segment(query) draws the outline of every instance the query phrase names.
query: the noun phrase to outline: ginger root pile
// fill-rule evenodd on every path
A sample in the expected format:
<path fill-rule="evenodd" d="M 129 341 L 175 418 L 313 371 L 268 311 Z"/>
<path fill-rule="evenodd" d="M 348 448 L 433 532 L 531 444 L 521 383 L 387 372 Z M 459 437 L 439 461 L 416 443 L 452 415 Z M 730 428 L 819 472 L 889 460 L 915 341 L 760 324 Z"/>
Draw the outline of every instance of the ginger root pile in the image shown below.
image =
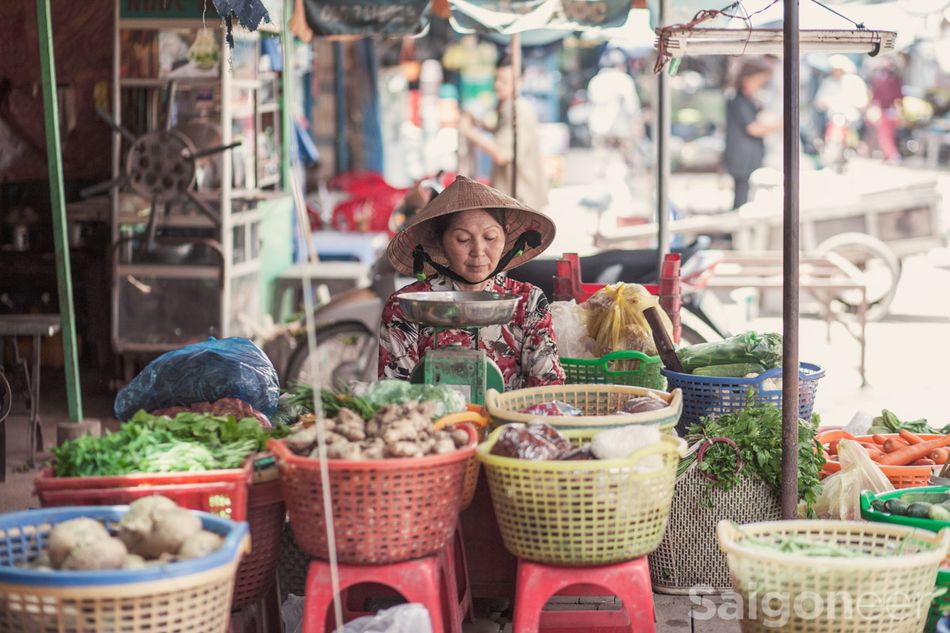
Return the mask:
<path fill-rule="evenodd" d="M 433 430 L 431 420 L 435 412 L 436 403 L 428 401 L 420 402 L 412 401 L 405 404 L 389 404 L 381 406 L 373 417 L 367 421 L 358 414 L 346 408 L 341 409 L 335 418 L 317 418 L 312 414 L 302 415 L 300 428 L 285 439 L 288 448 L 297 454 L 319 459 L 318 437 L 319 427 L 324 428 L 328 458 L 356 460 L 392 458 L 408 458 L 453 452 L 469 443 L 468 433 L 462 429 L 446 430 Z"/>

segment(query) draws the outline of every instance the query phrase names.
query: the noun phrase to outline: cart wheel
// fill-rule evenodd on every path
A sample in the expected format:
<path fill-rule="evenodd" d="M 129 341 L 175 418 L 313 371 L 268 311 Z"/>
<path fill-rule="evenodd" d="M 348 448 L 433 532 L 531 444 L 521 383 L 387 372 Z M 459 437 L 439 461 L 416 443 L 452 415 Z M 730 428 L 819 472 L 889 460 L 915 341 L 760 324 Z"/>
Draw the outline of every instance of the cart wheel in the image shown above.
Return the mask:
<path fill-rule="evenodd" d="M 864 274 L 867 281 L 867 293 L 868 309 L 866 317 L 869 322 L 879 320 L 887 314 L 896 292 L 902 269 L 901 262 L 887 245 L 879 239 L 860 233 L 845 233 L 831 237 L 820 244 L 816 250 L 821 255 L 834 253 L 844 258 Z M 860 293 L 856 291 L 845 291 L 836 300 L 851 313 L 856 313 L 860 302 Z"/>
<path fill-rule="evenodd" d="M 5 377 L 1 369 L 0 372 L 0 422 L 3 422 L 10 413 L 12 406 L 12 391 L 9 383 Z"/>
<path fill-rule="evenodd" d="M 375 377 L 376 352 L 378 343 L 376 335 L 360 322 L 348 321 L 332 324 L 316 330 L 317 358 L 314 364 L 315 376 L 310 371 L 310 351 L 306 337 L 301 338 L 288 363 L 283 384 L 289 385 L 297 381 L 337 390 L 349 387 L 351 382 L 369 380 Z"/>

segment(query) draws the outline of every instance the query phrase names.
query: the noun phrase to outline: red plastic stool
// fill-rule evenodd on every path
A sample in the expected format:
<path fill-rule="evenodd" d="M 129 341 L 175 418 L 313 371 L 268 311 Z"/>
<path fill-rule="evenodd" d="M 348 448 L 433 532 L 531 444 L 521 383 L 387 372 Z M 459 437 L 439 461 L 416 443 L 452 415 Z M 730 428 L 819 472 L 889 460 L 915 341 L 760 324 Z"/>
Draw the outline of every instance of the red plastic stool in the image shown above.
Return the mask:
<path fill-rule="evenodd" d="M 365 583 L 375 583 L 385 585 L 399 592 L 408 602 L 421 603 L 428 610 L 432 624 L 432 633 L 461 633 L 461 613 L 455 598 L 454 579 L 448 571 L 449 565 L 445 565 L 447 547 L 439 554 L 406 562 L 378 565 L 339 565 L 340 585 L 341 593 L 353 586 Z M 310 564 L 306 584 L 306 598 L 303 621 L 302 633 L 325 633 L 328 618 L 333 599 L 330 578 L 330 566 L 326 561 L 313 560 Z M 347 613 L 346 619 L 362 614 Z"/>
<path fill-rule="evenodd" d="M 469 623 L 474 620 L 473 601 L 469 577 L 468 566 L 461 524 L 460 520 L 457 525 L 454 537 L 449 546 L 447 573 L 448 577 L 455 576 L 455 586 L 457 591 L 458 605 L 459 611 Z"/>
<path fill-rule="evenodd" d="M 635 633 L 655 633 L 654 609 L 647 557 L 642 557 L 632 561 L 609 565 L 582 567 L 570 567 L 539 564 L 519 559 L 514 613 L 513 630 L 519 633 L 537 633 L 541 631 L 552 631 L 586 633 L 623 630 Z M 569 587 L 578 585 L 593 586 L 606 590 L 606 595 L 615 595 L 624 602 L 621 610 L 605 611 L 588 610 L 566 611 L 543 611 L 546 602 L 553 596 Z"/>

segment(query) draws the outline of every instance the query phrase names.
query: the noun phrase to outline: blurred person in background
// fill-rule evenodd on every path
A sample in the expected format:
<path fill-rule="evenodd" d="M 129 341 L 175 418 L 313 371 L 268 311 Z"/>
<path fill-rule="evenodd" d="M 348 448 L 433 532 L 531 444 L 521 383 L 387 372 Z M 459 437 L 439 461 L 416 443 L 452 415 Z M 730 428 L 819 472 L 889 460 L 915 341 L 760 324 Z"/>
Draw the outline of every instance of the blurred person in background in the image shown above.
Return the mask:
<path fill-rule="evenodd" d="M 815 97 L 815 109 L 825 114 L 826 122 L 825 133 L 826 139 L 835 126 L 845 126 L 852 132 L 856 131 L 863 118 L 869 102 L 869 91 L 866 83 L 857 73 L 855 65 L 848 57 L 839 54 L 829 57 L 830 74 L 822 80 Z"/>
<path fill-rule="evenodd" d="M 634 80 L 628 72 L 626 55 L 621 50 L 613 49 L 607 51 L 601 58 L 599 71 L 589 82 L 587 92 L 589 107 L 588 125 L 593 149 L 601 151 L 615 149 L 620 151 L 628 167 L 635 166 L 637 154 L 636 150 L 638 142 L 643 138 L 644 125 L 640 102 Z"/>
<path fill-rule="evenodd" d="M 752 173 L 763 165 L 765 154 L 765 137 L 782 128 L 781 118 L 763 110 L 759 93 L 772 77 L 773 65 L 764 58 L 750 58 L 743 61 L 738 71 L 734 85 L 734 93 L 728 101 L 726 113 L 726 139 L 724 157 L 726 170 L 734 180 L 734 196 L 733 209 L 737 209 L 749 200 L 749 181 Z"/>
<path fill-rule="evenodd" d="M 873 74 L 870 81 L 871 103 L 867 113 L 867 120 L 874 133 L 873 140 L 886 161 L 893 161 L 900 159 L 896 141 L 899 110 L 903 96 L 902 80 L 898 72 L 896 62 L 892 59 L 886 58 L 881 60 L 880 64 Z"/>
<path fill-rule="evenodd" d="M 510 55 L 506 55 L 501 58 L 496 69 L 494 88 L 497 100 L 498 125 L 492 128 L 475 119 L 470 113 L 464 112 L 459 121 L 458 135 L 486 153 L 492 159 L 491 186 L 508 195 L 513 195 L 515 178 L 513 139 L 517 127 L 517 192 L 516 198 L 533 209 L 542 210 L 548 205 L 548 184 L 542 161 L 539 134 L 539 123 L 536 111 L 528 100 L 516 95 L 515 75 Z M 511 102 L 515 98 L 517 122 L 513 122 Z M 490 137 L 486 132 L 494 133 Z"/>

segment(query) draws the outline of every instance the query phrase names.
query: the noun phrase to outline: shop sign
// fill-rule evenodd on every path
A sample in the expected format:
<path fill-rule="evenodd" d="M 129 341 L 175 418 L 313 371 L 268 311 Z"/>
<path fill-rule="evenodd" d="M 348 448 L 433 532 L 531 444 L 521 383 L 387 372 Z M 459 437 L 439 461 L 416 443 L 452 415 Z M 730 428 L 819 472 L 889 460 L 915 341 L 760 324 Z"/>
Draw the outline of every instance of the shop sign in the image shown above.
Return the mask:
<path fill-rule="evenodd" d="M 424 32 L 429 22 L 430 0 L 304 0 L 305 10 L 308 24 L 317 36 L 345 35 L 414 35 Z"/>

